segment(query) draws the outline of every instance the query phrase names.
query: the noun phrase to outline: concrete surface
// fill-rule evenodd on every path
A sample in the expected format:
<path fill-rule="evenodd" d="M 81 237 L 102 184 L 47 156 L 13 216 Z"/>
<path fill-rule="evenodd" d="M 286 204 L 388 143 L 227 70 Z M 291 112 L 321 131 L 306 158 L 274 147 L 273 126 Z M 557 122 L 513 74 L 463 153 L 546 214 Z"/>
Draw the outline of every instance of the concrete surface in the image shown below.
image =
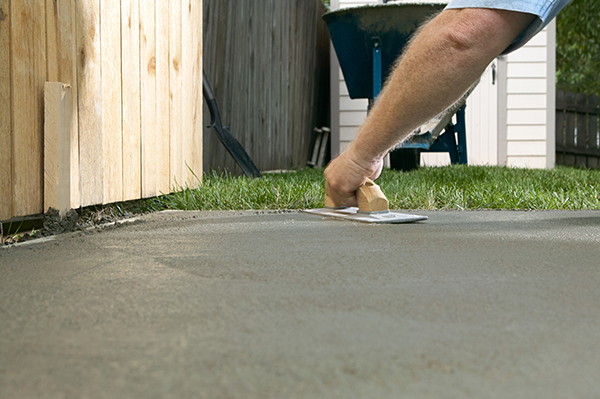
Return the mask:
<path fill-rule="evenodd" d="M 54 241 L 0 250 L 0 398 L 577 398 L 600 398 L 600 212 L 480 212 L 418 212 L 430 216 L 428 221 L 412 225 L 369 225 L 298 213 L 210 212 L 156 214 L 145 217 L 145 222 L 96 233 L 58 236 Z"/>

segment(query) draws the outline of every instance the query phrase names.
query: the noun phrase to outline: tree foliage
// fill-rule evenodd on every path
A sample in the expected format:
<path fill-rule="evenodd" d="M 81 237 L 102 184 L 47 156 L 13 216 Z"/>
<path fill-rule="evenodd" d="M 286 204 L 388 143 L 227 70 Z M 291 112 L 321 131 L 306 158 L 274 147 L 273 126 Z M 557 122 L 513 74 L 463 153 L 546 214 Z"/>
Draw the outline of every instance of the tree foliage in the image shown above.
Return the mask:
<path fill-rule="evenodd" d="M 594 94 L 600 96 L 600 0 L 574 0 L 557 16 L 557 47 L 556 51 L 557 63 L 557 89 L 579 93 Z"/>

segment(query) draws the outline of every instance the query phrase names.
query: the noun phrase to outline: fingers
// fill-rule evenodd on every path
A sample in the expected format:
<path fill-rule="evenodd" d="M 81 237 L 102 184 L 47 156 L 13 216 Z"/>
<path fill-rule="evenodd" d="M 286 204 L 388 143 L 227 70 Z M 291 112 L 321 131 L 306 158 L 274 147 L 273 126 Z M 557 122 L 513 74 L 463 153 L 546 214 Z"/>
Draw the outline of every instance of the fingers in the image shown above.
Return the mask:
<path fill-rule="evenodd" d="M 358 188 L 366 182 L 367 178 L 374 180 L 380 175 L 383 164 L 381 160 L 369 164 L 369 168 L 363 167 L 352 158 L 352 154 L 348 151 L 346 151 L 331 162 L 324 172 L 326 180 L 326 194 L 336 206 L 358 206 L 355 193 Z"/>
<path fill-rule="evenodd" d="M 347 192 L 339 190 L 332 188 L 330 184 L 326 181 L 326 194 L 330 199 L 333 203 L 333 207 L 344 207 L 342 206 L 351 207 L 358 205 L 356 196 L 355 195 L 355 190 L 351 192 Z"/>

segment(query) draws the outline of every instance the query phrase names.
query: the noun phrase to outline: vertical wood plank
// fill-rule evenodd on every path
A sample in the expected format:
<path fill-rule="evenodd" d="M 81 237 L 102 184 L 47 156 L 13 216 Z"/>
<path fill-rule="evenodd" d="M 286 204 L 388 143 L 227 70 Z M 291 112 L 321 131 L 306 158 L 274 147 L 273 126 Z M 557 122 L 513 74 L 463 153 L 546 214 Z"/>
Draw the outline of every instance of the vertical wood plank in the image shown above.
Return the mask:
<path fill-rule="evenodd" d="M 76 14 L 77 36 L 78 80 L 79 89 L 78 96 L 79 140 L 80 146 L 80 192 L 82 206 L 103 203 L 104 186 L 102 153 L 103 149 L 101 120 L 102 110 L 100 33 L 100 7 L 99 0 L 79 0 Z"/>
<path fill-rule="evenodd" d="M 76 89 L 77 68 L 76 57 L 76 0 L 63 0 L 57 2 L 53 0 L 46 0 L 47 57 L 48 67 L 48 81 L 58 81 L 71 85 L 71 93 L 74 94 Z"/>
<path fill-rule="evenodd" d="M 260 169 L 287 168 L 303 164 L 306 160 L 312 126 L 317 117 L 325 125 L 327 117 L 315 108 L 318 76 L 328 73 L 318 69 L 321 63 L 316 61 L 317 46 L 324 45 L 328 55 L 328 43 L 325 25 L 320 16 L 324 7 L 320 2 L 263 0 L 241 0 L 235 3 L 222 0 L 213 0 L 205 3 L 204 49 L 206 53 L 204 66 L 216 96 L 224 123 L 228 126 Z M 210 129 L 205 129 L 204 167 L 224 169 L 237 173 L 241 171 Z M 205 109 L 205 124 L 209 122 L 209 113 Z M 326 40 L 317 40 L 325 36 Z"/>
<path fill-rule="evenodd" d="M 555 122 L 556 126 L 555 129 L 555 133 L 556 147 L 564 146 L 565 142 L 565 123 L 566 125 L 564 106 L 564 93 L 561 89 L 556 92 L 556 113 Z M 559 165 L 564 165 L 564 153 L 557 151 L 556 156 L 556 163 Z"/>
<path fill-rule="evenodd" d="M 183 153 L 182 111 L 182 77 L 181 73 L 182 51 L 182 37 L 181 22 L 182 24 L 181 0 L 171 0 L 169 13 L 170 17 L 169 32 L 169 50 L 170 54 L 169 77 L 170 95 L 169 99 L 170 147 L 170 173 L 169 177 L 172 183 L 178 185 L 185 186 L 184 170 L 184 165 L 182 162 Z"/>
<path fill-rule="evenodd" d="M 155 150 L 156 154 L 156 174 L 155 176 L 157 193 L 169 193 L 173 182 L 170 175 L 170 122 L 169 118 L 170 102 L 169 91 L 170 93 L 169 80 L 170 77 L 169 32 L 170 15 L 169 17 L 170 0 L 156 0 L 155 4 L 156 38 L 156 124 L 155 128 L 156 132 Z"/>
<path fill-rule="evenodd" d="M 45 86 L 44 107 L 45 118 L 44 123 L 44 212 L 51 207 L 60 211 L 60 214 L 64 216 L 71 207 L 71 192 L 70 188 L 71 180 L 70 174 L 71 170 L 71 144 L 72 112 L 71 87 L 65 84 L 56 82 L 47 82 Z"/>
<path fill-rule="evenodd" d="M 102 152 L 103 166 L 103 181 L 104 185 L 103 196 L 103 203 L 122 201 L 123 187 L 122 181 L 123 173 L 122 137 L 121 70 L 121 8 L 111 1 L 101 1 L 100 6 L 101 88 L 102 103 L 101 122 Z"/>
<path fill-rule="evenodd" d="M 71 162 L 70 179 L 70 194 L 71 208 L 76 208 L 81 207 L 79 169 L 79 141 L 78 118 L 77 100 L 78 92 L 77 75 L 76 8 L 76 0 L 65 0 L 58 2 L 57 7 L 58 18 L 56 18 L 58 27 L 58 47 L 60 50 L 58 57 L 58 81 L 70 84 L 71 120 L 70 158 Z"/>
<path fill-rule="evenodd" d="M 11 86 L 13 139 L 13 200 L 14 214 L 19 216 L 40 213 L 43 207 L 43 167 L 42 163 L 43 117 L 43 86 L 46 78 L 45 3 L 33 0 L 11 1 L 11 18 L 12 82 Z"/>
<path fill-rule="evenodd" d="M 579 112 L 576 114 L 577 138 L 577 148 L 586 149 L 588 145 L 587 117 L 587 114 L 583 112 Z M 578 108 L 582 107 L 585 109 L 587 102 L 587 96 L 583 93 L 579 93 L 576 97 L 576 101 Z M 587 167 L 587 157 L 584 155 L 577 155 L 576 158 L 576 165 L 582 167 Z"/>
<path fill-rule="evenodd" d="M 123 145 L 123 200 L 141 199 L 141 105 L 140 82 L 140 0 L 121 0 L 121 15 L 122 49 L 121 53 L 122 75 L 122 123 Z"/>
<path fill-rule="evenodd" d="M 575 147 L 575 125 L 576 113 L 572 111 L 567 111 L 565 114 L 565 146 L 570 147 Z M 565 95 L 565 104 L 570 110 L 574 109 L 575 105 L 575 98 L 574 93 L 568 91 Z M 566 166 L 575 166 L 575 157 L 570 154 L 566 154 L 563 158 Z"/>
<path fill-rule="evenodd" d="M 11 50 L 10 36 L 11 12 L 9 5 L 9 0 L 0 0 L 0 112 L 0 158 L 2 161 L 0 163 L 0 220 L 5 220 L 13 217 L 12 174 L 12 154 L 11 121 Z"/>
<path fill-rule="evenodd" d="M 202 69 L 202 31 L 203 15 L 202 0 L 195 0 L 191 4 L 192 38 L 193 73 L 192 112 L 192 146 L 193 150 L 191 167 L 195 175 L 198 179 L 202 179 L 202 155 L 203 151 L 202 147 L 203 143 L 202 133 L 203 129 L 203 119 L 202 115 L 203 105 L 202 85 L 203 80 Z M 196 181 L 195 184 L 201 183 L 201 181 Z"/>
<path fill-rule="evenodd" d="M 141 93 L 141 104 L 142 170 L 142 197 L 148 197 L 157 196 L 159 193 L 155 177 L 158 173 L 157 147 L 156 112 L 156 45 L 155 36 L 156 32 L 155 15 L 155 0 L 140 0 L 140 25 Z"/>
<path fill-rule="evenodd" d="M 181 71 L 183 84 L 182 89 L 182 126 L 183 138 L 182 159 L 184 167 L 183 175 L 185 176 L 185 183 L 192 187 L 195 185 L 194 177 L 190 170 L 193 166 L 193 143 L 192 139 L 193 135 L 193 112 L 192 101 L 194 88 L 192 84 L 194 71 L 193 72 L 194 59 L 192 50 L 193 46 L 192 34 L 193 24 L 191 11 L 192 7 L 192 0 L 182 0 L 181 6 L 182 18 L 182 56 Z"/>
<path fill-rule="evenodd" d="M 59 61 L 59 38 L 58 15 L 58 10 L 55 6 L 56 3 L 52 0 L 45 0 L 46 35 L 47 59 L 47 71 L 46 80 L 52 82 L 59 82 L 59 69 L 58 65 Z"/>
<path fill-rule="evenodd" d="M 600 157 L 600 132 L 599 125 L 600 103 L 595 95 L 589 95 L 588 98 L 588 106 L 592 111 L 596 111 L 588 114 L 588 124 L 589 140 L 588 142 L 589 148 L 594 149 L 598 155 L 594 157 L 588 157 L 588 167 L 598 169 L 599 165 Z"/>
<path fill-rule="evenodd" d="M 588 143 L 589 147 L 596 150 L 600 149 L 600 134 L 599 129 L 598 122 L 600 111 L 600 103 L 598 102 L 598 98 L 594 95 L 590 95 L 588 98 L 588 106 L 591 110 L 595 110 L 595 113 L 588 113 L 588 125 L 589 139 Z"/>

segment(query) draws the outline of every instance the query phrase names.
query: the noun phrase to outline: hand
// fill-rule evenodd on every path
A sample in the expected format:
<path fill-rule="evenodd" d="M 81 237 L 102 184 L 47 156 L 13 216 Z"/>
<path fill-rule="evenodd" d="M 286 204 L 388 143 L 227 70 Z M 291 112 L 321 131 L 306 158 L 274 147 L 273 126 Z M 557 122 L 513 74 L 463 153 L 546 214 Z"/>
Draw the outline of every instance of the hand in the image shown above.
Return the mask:
<path fill-rule="evenodd" d="M 326 194 L 329 196 L 336 206 L 357 206 L 357 201 L 355 192 L 360 186 L 366 182 L 367 178 L 374 180 L 380 175 L 383 165 L 383 159 L 381 158 L 370 161 L 365 161 L 361 159 L 350 149 L 349 149 L 329 163 L 324 173 L 326 180 Z"/>

